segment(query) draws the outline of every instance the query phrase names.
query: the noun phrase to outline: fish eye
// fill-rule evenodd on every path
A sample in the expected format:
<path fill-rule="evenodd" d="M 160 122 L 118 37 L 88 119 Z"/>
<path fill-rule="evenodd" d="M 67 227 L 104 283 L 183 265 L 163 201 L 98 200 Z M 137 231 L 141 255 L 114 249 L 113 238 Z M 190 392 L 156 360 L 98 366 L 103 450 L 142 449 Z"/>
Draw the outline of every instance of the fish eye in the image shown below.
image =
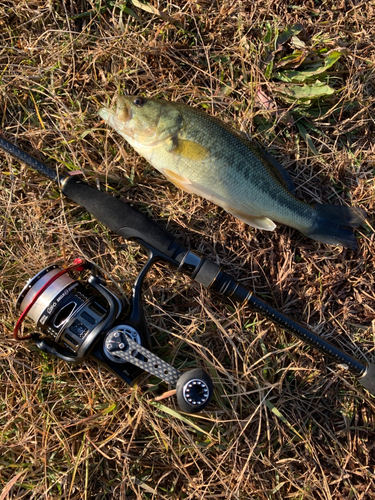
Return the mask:
<path fill-rule="evenodd" d="M 145 101 L 144 100 L 142 97 L 136 97 L 133 102 L 134 104 L 135 105 L 139 107 L 143 105 Z"/>

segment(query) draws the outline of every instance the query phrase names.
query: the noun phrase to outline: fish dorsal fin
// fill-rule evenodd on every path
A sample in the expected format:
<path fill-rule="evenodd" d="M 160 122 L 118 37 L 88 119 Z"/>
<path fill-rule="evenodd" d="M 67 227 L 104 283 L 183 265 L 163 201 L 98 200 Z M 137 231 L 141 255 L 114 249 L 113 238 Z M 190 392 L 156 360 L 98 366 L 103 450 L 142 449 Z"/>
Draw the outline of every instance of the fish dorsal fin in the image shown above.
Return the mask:
<path fill-rule="evenodd" d="M 196 142 L 184 139 L 174 136 L 170 141 L 169 148 L 169 152 L 190 160 L 196 161 L 200 161 L 204 160 L 209 156 L 210 152 L 207 148 Z"/>
<path fill-rule="evenodd" d="M 293 195 L 295 194 L 295 187 L 292 179 L 290 175 L 283 165 L 278 162 L 272 155 L 265 151 L 258 145 L 259 150 L 263 155 L 270 165 L 271 166 L 275 167 L 274 174 L 279 182 L 280 182 L 287 188 L 289 192 Z"/>

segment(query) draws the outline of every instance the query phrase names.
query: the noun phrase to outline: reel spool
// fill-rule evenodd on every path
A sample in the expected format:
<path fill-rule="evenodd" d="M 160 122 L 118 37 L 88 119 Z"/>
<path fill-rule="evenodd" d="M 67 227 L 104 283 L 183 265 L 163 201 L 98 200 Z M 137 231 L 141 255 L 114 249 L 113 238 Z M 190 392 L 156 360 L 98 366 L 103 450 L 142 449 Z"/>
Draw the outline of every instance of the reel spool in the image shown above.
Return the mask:
<path fill-rule="evenodd" d="M 197 413 L 207 406 L 213 395 L 213 385 L 209 376 L 201 368 L 182 373 L 161 359 L 150 351 L 151 344 L 141 303 L 141 289 L 144 277 L 156 258 L 150 253 L 148 261 L 138 276 L 133 286 L 130 310 L 125 316 L 124 303 L 108 289 L 103 278 L 96 273 L 93 266 L 86 265 L 84 261 L 78 260 L 76 265 L 64 270 L 55 265 L 48 266 L 28 281 L 17 299 L 16 307 L 21 313 L 14 332 L 14 337 L 20 340 L 32 337 L 40 350 L 70 363 L 79 363 L 90 356 L 115 374 L 121 379 L 131 385 L 140 374 L 147 372 L 176 387 L 177 399 L 180 408 L 187 413 Z M 18 330 L 26 315 L 35 322 L 38 332 L 26 337 L 18 338 Z M 70 277 L 67 273 L 75 269 L 83 270 L 86 266 L 92 271 L 87 282 Z"/>
<path fill-rule="evenodd" d="M 59 276 L 61 269 L 54 264 L 42 270 L 28 282 L 17 299 L 16 308 L 23 313 L 33 300 L 33 302 L 26 315 L 34 321 L 38 330 L 64 349 L 70 357 L 69 361 L 75 363 L 81 362 L 87 355 L 90 349 L 101 334 L 104 328 L 113 323 L 122 307 L 121 302 L 108 289 L 104 289 L 94 276 L 90 277 L 88 285 L 71 278 L 65 273 Z"/>

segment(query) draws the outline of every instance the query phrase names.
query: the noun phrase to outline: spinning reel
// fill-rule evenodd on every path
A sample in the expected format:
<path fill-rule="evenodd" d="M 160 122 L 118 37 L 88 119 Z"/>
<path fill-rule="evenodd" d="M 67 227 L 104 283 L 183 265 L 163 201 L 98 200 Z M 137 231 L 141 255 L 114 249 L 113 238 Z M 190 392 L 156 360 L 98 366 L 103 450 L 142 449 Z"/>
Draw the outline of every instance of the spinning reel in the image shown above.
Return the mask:
<path fill-rule="evenodd" d="M 151 343 L 141 302 L 142 285 L 145 276 L 155 260 L 154 256 L 149 253 L 149 259 L 134 282 L 130 304 L 130 308 L 118 297 L 108 289 L 104 280 L 93 265 L 85 263 L 82 259 L 77 259 L 72 267 L 63 270 L 55 265 L 48 266 L 30 279 L 18 297 L 16 307 L 22 313 L 15 327 L 14 336 L 20 340 L 32 338 L 41 351 L 75 365 L 90 356 L 131 386 L 136 379 L 145 372 L 152 374 L 176 388 L 177 401 L 181 410 L 187 413 L 195 413 L 204 409 L 211 400 L 213 393 L 213 384 L 208 374 L 199 368 L 182 373 L 151 352 Z M 19 338 L 18 331 L 26 315 L 36 323 L 38 332 L 26 337 Z M 86 269 L 91 270 L 87 281 L 73 278 L 67 274 L 75 270 L 82 271 Z"/>

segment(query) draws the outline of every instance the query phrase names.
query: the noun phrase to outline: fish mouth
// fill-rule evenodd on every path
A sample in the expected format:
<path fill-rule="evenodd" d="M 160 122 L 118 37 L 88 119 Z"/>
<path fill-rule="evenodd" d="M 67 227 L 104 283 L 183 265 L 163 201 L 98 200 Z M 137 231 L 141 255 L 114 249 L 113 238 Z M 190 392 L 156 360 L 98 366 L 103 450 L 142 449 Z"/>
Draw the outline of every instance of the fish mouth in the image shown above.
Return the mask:
<path fill-rule="evenodd" d="M 158 126 L 162 115 L 161 108 L 155 118 L 155 123 L 143 123 L 142 119 L 137 119 L 137 109 L 133 110 L 132 105 L 134 97 L 117 96 L 116 109 L 102 108 L 98 111 L 99 116 L 109 125 L 113 128 L 128 141 L 131 139 L 133 145 L 143 149 L 148 149 L 157 146 L 169 139 L 164 136 L 161 142 L 157 135 Z"/>
<path fill-rule="evenodd" d="M 132 117 L 132 111 L 131 107 L 127 102 L 125 98 L 120 95 L 117 99 L 117 105 L 115 111 L 111 109 L 107 108 L 101 108 L 98 112 L 99 116 L 103 119 L 109 124 L 115 127 L 116 121 L 121 123 L 127 123 Z"/>
<path fill-rule="evenodd" d="M 122 96 L 118 96 L 117 101 L 116 114 L 116 118 L 119 120 L 123 122 L 128 122 L 132 117 L 132 110 L 130 105 L 128 104 L 126 99 Z"/>

